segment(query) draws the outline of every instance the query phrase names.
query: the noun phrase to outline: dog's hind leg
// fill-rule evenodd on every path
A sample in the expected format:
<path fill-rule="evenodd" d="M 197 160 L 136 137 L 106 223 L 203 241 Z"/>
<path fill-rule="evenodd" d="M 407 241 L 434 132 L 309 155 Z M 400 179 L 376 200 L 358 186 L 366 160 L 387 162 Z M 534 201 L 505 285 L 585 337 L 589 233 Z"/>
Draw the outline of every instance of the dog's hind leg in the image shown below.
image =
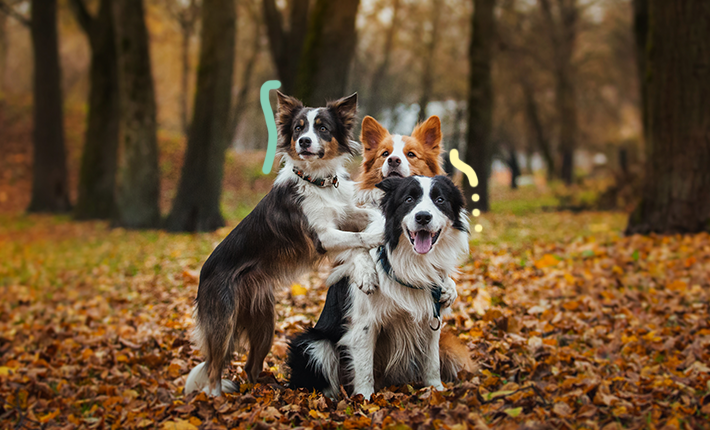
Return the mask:
<path fill-rule="evenodd" d="M 274 336 L 275 322 L 275 311 L 273 301 L 273 296 L 269 288 L 269 298 L 259 305 L 253 305 L 243 317 L 240 312 L 239 323 L 240 327 L 246 331 L 249 344 L 249 353 L 245 369 L 248 378 L 251 383 L 255 383 L 263 368 L 263 363 L 266 356 L 269 352 L 271 348 Z"/>
<path fill-rule="evenodd" d="M 235 387 L 230 381 L 222 380 L 222 372 L 229 363 L 236 341 L 235 336 L 237 301 L 235 295 L 235 287 L 226 275 L 222 280 L 211 279 L 202 284 L 199 291 L 194 315 L 196 324 L 193 333 L 193 341 L 205 357 L 205 362 L 193 370 L 188 378 L 186 386 L 186 391 L 197 389 L 201 390 L 211 395 L 219 396 L 223 392 L 233 391 Z"/>

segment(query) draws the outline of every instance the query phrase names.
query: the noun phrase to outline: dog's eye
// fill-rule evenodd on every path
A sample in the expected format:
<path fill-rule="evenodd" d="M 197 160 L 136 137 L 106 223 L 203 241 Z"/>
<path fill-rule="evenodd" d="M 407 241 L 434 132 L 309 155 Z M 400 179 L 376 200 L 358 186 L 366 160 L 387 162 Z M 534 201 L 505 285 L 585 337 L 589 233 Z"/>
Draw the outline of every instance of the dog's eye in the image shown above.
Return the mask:
<path fill-rule="evenodd" d="M 408 152 L 407 156 L 411 158 L 413 158 L 417 156 L 412 152 Z"/>
<path fill-rule="evenodd" d="M 382 155 L 382 157 L 387 157 L 389 154 L 388 150 L 387 152 L 386 150 Z"/>
<path fill-rule="evenodd" d="M 295 131 L 300 131 L 304 128 L 302 126 L 298 125 L 295 127 Z"/>
<path fill-rule="evenodd" d="M 321 126 L 320 129 L 321 132 L 323 132 L 327 131 L 327 128 L 325 126 Z"/>
<path fill-rule="evenodd" d="M 440 196 L 440 197 L 437 198 L 436 201 L 437 204 L 442 204 L 446 201 L 445 200 L 444 198 Z"/>
<path fill-rule="evenodd" d="M 412 196 L 408 196 L 405 200 L 406 203 L 412 203 L 414 200 Z"/>

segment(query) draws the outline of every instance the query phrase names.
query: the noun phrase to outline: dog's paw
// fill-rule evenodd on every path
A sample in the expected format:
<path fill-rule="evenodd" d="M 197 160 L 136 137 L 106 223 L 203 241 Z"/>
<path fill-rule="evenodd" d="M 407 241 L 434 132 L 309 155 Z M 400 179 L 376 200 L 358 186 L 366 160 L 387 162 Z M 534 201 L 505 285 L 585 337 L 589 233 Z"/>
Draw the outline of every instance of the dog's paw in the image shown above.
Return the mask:
<path fill-rule="evenodd" d="M 356 276 L 352 278 L 352 284 L 367 295 L 371 294 L 379 288 L 378 279 L 377 273 L 373 269 L 372 271 L 368 270 L 360 273 Z"/>
<path fill-rule="evenodd" d="M 455 282 L 450 278 L 447 277 L 442 288 L 442 293 L 440 299 L 441 306 L 444 308 L 450 307 L 454 302 L 457 299 L 458 295 Z"/>
<path fill-rule="evenodd" d="M 361 233 L 360 236 L 363 248 L 376 248 L 384 243 L 384 234 L 380 233 Z"/>

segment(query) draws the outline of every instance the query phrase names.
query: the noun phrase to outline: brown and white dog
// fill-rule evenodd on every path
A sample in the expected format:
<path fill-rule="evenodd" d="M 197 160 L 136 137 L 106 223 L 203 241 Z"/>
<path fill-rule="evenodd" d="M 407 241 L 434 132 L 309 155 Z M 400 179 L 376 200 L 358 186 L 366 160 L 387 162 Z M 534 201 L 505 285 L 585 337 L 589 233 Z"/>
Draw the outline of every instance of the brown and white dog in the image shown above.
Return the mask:
<path fill-rule="evenodd" d="M 213 396 L 236 389 L 231 381 L 221 379 L 223 370 L 244 338 L 249 344 L 249 353 L 245 370 L 250 381 L 255 382 L 263 367 L 263 361 L 272 346 L 275 322 L 274 293 L 276 288 L 293 281 L 301 274 L 312 269 L 326 253 L 339 252 L 358 247 L 369 250 L 383 242 L 382 232 L 359 232 L 345 231 L 346 226 L 363 230 L 371 218 L 369 211 L 355 206 L 355 185 L 349 178 L 344 164 L 356 150 L 351 139 L 357 106 L 357 95 L 338 100 L 320 108 L 307 108 L 297 99 L 278 93 L 278 148 L 284 162 L 272 189 L 243 221 L 217 246 L 202 268 L 194 313 L 196 323 L 192 338 L 206 360 L 191 371 L 186 381 L 185 392 L 201 390 Z M 364 276 L 374 277 L 374 268 L 371 264 L 358 270 Z"/>

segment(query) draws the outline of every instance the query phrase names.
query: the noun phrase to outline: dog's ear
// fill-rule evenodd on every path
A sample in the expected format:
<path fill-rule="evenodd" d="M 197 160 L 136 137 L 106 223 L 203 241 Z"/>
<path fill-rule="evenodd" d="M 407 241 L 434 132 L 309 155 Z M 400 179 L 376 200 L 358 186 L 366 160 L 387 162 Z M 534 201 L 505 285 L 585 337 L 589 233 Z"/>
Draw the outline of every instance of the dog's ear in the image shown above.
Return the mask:
<path fill-rule="evenodd" d="M 378 188 L 382 190 L 386 193 L 389 193 L 397 188 L 404 179 L 405 178 L 393 177 L 391 178 L 387 178 L 380 182 L 375 185 Z"/>
<path fill-rule="evenodd" d="M 366 116 L 363 120 L 362 123 L 360 139 L 363 145 L 366 156 L 373 151 L 377 150 L 380 144 L 389 134 L 388 130 L 383 127 L 377 120 L 370 116 Z"/>
<path fill-rule="evenodd" d="M 292 122 L 297 113 L 304 107 L 303 103 L 299 100 L 293 97 L 286 95 L 277 90 L 277 95 L 278 105 L 277 109 L 276 122 L 278 134 L 278 145 L 281 147 L 287 147 L 290 145 L 291 135 L 291 128 Z"/>
<path fill-rule="evenodd" d="M 328 103 L 327 108 L 331 109 L 348 132 L 348 136 L 354 127 L 357 111 L 357 93 L 353 93 L 352 95 Z"/>
<path fill-rule="evenodd" d="M 416 126 L 411 136 L 419 141 L 426 147 L 431 150 L 440 150 L 440 146 L 442 138 L 441 127 L 441 122 L 438 116 L 432 115 L 424 122 Z"/>

